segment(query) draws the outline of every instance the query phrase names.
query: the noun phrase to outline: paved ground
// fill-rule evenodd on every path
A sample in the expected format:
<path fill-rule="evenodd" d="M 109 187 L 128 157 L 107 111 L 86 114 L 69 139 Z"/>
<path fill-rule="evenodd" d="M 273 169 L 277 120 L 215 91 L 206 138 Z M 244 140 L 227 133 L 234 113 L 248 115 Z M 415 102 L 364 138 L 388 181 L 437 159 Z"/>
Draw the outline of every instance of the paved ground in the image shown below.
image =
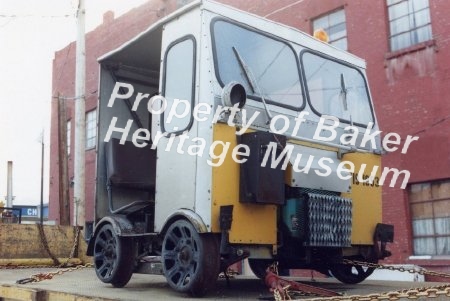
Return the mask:
<path fill-rule="evenodd" d="M 172 291 L 167 284 L 164 277 L 160 276 L 135 274 L 126 287 L 118 289 L 103 283 L 98 280 L 93 269 L 86 269 L 55 276 L 52 280 L 23 285 L 20 287 L 32 288 L 70 293 L 87 296 L 100 297 L 115 300 L 133 301 L 148 300 L 196 300 Z M 225 280 L 219 280 L 215 290 L 205 298 L 200 300 L 270 300 L 271 295 L 259 279 L 248 277 L 239 276 L 231 280 L 231 288 L 227 287 Z M 321 279 L 312 283 L 310 279 L 296 279 L 348 295 L 361 294 L 366 294 L 391 291 L 434 284 L 428 283 L 373 281 L 368 281 L 358 285 L 344 285 L 332 279 Z M 51 269 L 22 269 L 20 270 L 0 270 L 0 286 L 17 286 L 15 283 L 17 279 L 28 277 L 32 274 L 49 271 L 56 271 Z M 450 300 L 448 299 L 432 299 L 436 300 Z"/>

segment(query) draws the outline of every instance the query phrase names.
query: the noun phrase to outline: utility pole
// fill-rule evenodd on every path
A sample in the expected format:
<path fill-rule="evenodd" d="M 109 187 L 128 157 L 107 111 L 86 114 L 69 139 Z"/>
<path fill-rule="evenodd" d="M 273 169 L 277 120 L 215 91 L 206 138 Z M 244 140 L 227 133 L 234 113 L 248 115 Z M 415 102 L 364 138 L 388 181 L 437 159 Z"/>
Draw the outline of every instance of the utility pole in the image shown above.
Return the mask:
<path fill-rule="evenodd" d="M 6 203 L 6 207 L 12 208 L 13 204 L 13 198 L 14 200 L 13 193 L 13 182 L 12 178 L 13 168 L 13 161 L 8 161 L 7 164 L 7 192 Z"/>
<path fill-rule="evenodd" d="M 41 188 L 40 195 L 40 224 L 43 225 L 43 195 L 44 177 L 44 131 L 42 131 L 41 140 L 41 185 L 40 190 Z"/>
<path fill-rule="evenodd" d="M 68 141 L 70 141 L 70 137 L 68 138 L 67 118 L 66 111 L 66 103 L 64 98 L 60 97 L 60 95 L 58 92 L 58 97 L 56 105 L 58 109 L 58 136 L 59 144 L 58 142 L 59 162 L 59 220 L 60 224 L 66 226 L 70 225 L 70 210 L 69 193 L 68 182 L 69 184 L 68 175 Z"/>
<path fill-rule="evenodd" d="M 85 74 L 86 76 L 85 66 L 85 0 L 79 0 L 77 15 L 77 32 L 76 55 L 76 59 L 75 110 L 75 129 L 74 162 L 74 205 L 75 209 L 74 224 L 76 226 L 80 225 L 84 227 L 85 223 Z"/>

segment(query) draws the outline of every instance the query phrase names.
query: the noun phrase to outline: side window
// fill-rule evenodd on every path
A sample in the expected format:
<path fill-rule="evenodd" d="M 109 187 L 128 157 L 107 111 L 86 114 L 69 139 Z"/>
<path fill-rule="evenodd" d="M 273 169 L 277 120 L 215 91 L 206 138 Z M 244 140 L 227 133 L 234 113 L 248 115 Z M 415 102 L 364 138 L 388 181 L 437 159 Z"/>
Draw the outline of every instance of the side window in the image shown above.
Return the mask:
<path fill-rule="evenodd" d="M 161 124 L 163 132 L 176 133 L 181 133 L 191 127 L 192 123 L 192 108 L 194 104 L 195 90 L 195 40 L 191 35 L 176 41 L 168 47 L 165 57 L 164 82 L 163 85 L 163 95 L 167 102 L 167 107 L 162 115 L 162 120 Z"/>

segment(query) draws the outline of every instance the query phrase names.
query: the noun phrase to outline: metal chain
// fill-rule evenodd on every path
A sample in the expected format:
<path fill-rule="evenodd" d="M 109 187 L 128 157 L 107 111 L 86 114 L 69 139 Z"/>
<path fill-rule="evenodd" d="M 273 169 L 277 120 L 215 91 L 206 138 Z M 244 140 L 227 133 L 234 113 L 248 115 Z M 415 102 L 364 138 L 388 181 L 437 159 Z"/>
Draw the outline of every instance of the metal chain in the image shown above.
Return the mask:
<path fill-rule="evenodd" d="M 313 298 L 307 299 L 310 301 L 363 301 L 388 300 L 411 299 L 417 299 L 421 297 L 430 298 L 437 298 L 443 296 L 450 297 L 450 284 L 446 284 L 437 286 L 413 288 L 397 291 L 364 295 L 339 296 L 333 297 L 327 297 Z M 440 272 L 430 271 L 423 269 L 415 269 L 413 268 L 409 269 L 402 267 L 396 267 L 385 265 L 359 261 L 344 259 L 342 263 L 357 266 L 361 266 L 370 267 L 378 269 L 384 269 L 394 271 L 406 272 L 415 274 L 426 275 L 450 278 L 450 274 Z M 277 301 L 283 301 L 282 296 L 278 290 L 274 290 L 274 299 Z M 294 291 L 286 292 L 287 293 L 295 293 Z M 290 298 L 288 294 L 285 295 Z"/>
<path fill-rule="evenodd" d="M 290 300 L 291 299 L 290 295 L 291 291 L 287 290 L 289 289 L 289 286 L 285 287 L 283 287 L 281 292 L 278 288 L 274 288 L 273 293 L 275 301 L 282 301 L 284 300 L 283 296 L 287 296 Z M 278 261 L 274 261 L 268 269 L 270 270 L 277 275 L 279 275 L 278 264 L 279 264 Z"/>
<path fill-rule="evenodd" d="M 84 265 L 78 265 L 73 267 L 62 269 L 57 270 L 59 271 L 45 273 L 41 273 L 35 274 L 33 275 L 28 278 L 21 279 L 16 281 L 17 284 L 24 284 L 34 282 L 40 282 L 40 281 L 52 279 L 55 275 L 61 275 L 67 272 L 70 272 L 86 268 L 94 267 L 92 263 L 88 263 Z"/>
<path fill-rule="evenodd" d="M 48 255 L 49 255 L 53 262 L 55 266 L 57 266 L 61 264 L 54 254 L 51 251 L 49 247 L 47 239 L 45 234 L 44 229 L 42 224 L 38 223 L 37 225 L 36 223 L 40 236 L 41 242 Z"/>
<path fill-rule="evenodd" d="M 0 266 L 0 269 L 21 269 L 28 268 L 26 269 L 35 268 L 64 268 L 53 272 L 43 273 L 34 274 L 27 278 L 17 280 L 16 283 L 19 284 L 23 284 L 35 282 L 39 282 L 45 280 L 52 279 L 56 275 L 61 275 L 65 273 L 85 268 L 93 267 L 93 263 L 89 263 L 82 265 L 78 265 L 71 267 L 66 268 L 69 264 L 70 260 L 75 256 L 75 253 L 78 247 L 81 229 L 80 227 L 76 227 L 72 248 L 68 258 L 64 263 L 60 263 L 56 257 L 51 253 L 42 225 L 38 225 L 39 230 L 42 243 L 47 252 L 51 257 L 55 264 L 51 266 L 47 265 L 31 266 L 24 266 L 9 264 Z"/>
<path fill-rule="evenodd" d="M 415 288 L 399 291 L 395 291 L 384 293 L 361 295 L 313 298 L 307 300 L 314 301 L 341 301 L 345 300 L 354 301 L 395 300 L 403 298 L 410 299 L 417 299 L 421 297 L 432 298 L 437 298 L 441 296 L 450 297 L 450 284 L 428 287 Z M 342 263 L 357 266 L 362 266 L 393 271 L 408 272 L 408 273 L 441 277 L 450 278 L 450 274 L 441 272 L 429 271 L 425 269 L 404 268 L 366 262 L 344 259 Z M 28 278 L 20 279 L 15 283 L 23 284 L 51 279 L 55 276 L 85 268 L 93 267 L 93 264 L 87 262 L 87 264 L 63 269 L 53 272 L 35 274 Z M 51 258 L 55 262 L 55 266 L 38 266 L 41 267 L 55 267 L 59 268 L 67 266 L 69 262 L 73 257 L 78 245 L 79 235 L 81 231 L 77 226 L 73 246 L 69 256 L 65 263 L 60 264 L 58 260 L 51 252 L 48 245 L 42 225 L 38 225 L 42 244 Z M 273 293 L 275 301 L 283 301 L 282 295 L 276 288 Z M 24 266 L 17 266 L 8 264 L 0 267 L 3 269 L 11 269 L 24 268 Z M 284 291 L 288 292 L 289 288 L 287 286 Z M 291 293 L 295 293 L 293 290 Z"/>
<path fill-rule="evenodd" d="M 229 268 L 225 271 L 220 273 L 219 276 L 220 279 L 233 278 L 237 275 L 239 275 L 240 274 L 236 271 L 230 268 Z"/>
<path fill-rule="evenodd" d="M 76 231 L 74 236 L 75 236 L 73 244 L 72 249 L 65 263 L 61 264 L 60 267 L 67 267 L 69 263 L 69 261 L 73 258 L 78 247 L 79 241 L 79 237 L 81 230 L 81 228 L 77 226 L 75 229 L 75 231 Z"/>
<path fill-rule="evenodd" d="M 384 293 L 361 295 L 341 296 L 339 297 L 317 298 L 307 299 L 310 301 L 363 301 L 388 300 L 411 299 L 417 299 L 422 297 L 429 298 L 437 298 L 443 296 L 450 297 L 450 284 L 445 285 L 429 287 L 415 288 L 399 291 L 395 291 Z"/>
<path fill-rule="evenodd" d="M 277 289 L 275 289 L 274 292 L 273 291 L 275 301 L 283 301 L 283 298 L 279 290 Z"/>
<path fill-rule="evenodd" d="M 48 265 L 30 265 L 24 266 L 26 265 L 20 265 L 8 263 L 9 264 L 1 265 L 0 266 L 0 270 L 19 269 L 31 269 L 48 268 L 57 268 L 60 266 Z"/>
<path fill-rule="evenodd" d="M 425 269 L 419 268 L 421 269 L 416 269 L 412 268 L 408 269 L 403 267 L 397 267 L 367 262 L 357 261 L 345 259 L 343 261 L 344 265 L 345 264 L 357 266 L 362 266 L 374 268 L 379 269 L 384 269 L 392 271 L 395 271 L 406 272 L 414 274 L 416 273 L 422 275 L 427 275 L 448 278 L 450 278 L 450 274 L 441 272 L 429 271 Z"/>
<path fill-rule="evenodd" d="M 268 286 L 270 291 L 273 291 L 274 297 L 277 300 L 283 300 L 283 296 L 291 300 L 296 297 L 301 296 L 318 296 L 327 297 L 336 296 L 340 295 L 340 294 L 330 290 L 310 285 L 304 284 L 289 280 L 279 277 L 278 270 L 278 262 L 274 262 L 267 270 L 265 281 L 266 285 Z"/>
<path fill-rule="evenodd" d="M 55 263 L 55 258 L 58 262 L 58 264 L 50 265 L 31 265 L 27 266 L 23 265 L 18 265 L 9 263 L 5 265 L 0 265 L 0 269 L 27 269 L 50 268 L 63 268 L 68 266 L 70 261 L 75 255 L 78 246 L 79 236 L 81 231 L 81 227 L 76 227 L 75 233 L 74 240 L 71 251 L 68 258 L 67 259 L 64 263 L 60 263 L 57 259 L 51 252 L 49 253 L 50 249 L 47 253 L 52 255 L 52 259 Z M 43 244 L 45 249 L 49 248 L 45 235 L 40 234 L 42 244 Z M 40 231 L 44 229 L 40 227 L 39 227 Z M 44 237 L 44 239 L 41 238 Z"/>

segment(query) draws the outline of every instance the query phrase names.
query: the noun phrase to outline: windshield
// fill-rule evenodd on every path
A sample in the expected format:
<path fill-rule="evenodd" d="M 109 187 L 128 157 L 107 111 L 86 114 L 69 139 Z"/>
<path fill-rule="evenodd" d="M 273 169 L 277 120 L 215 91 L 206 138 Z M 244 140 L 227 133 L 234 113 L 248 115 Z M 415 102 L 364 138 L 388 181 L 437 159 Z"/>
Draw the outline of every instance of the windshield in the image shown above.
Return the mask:
<path fill-rule="evenodd" d="M 303 100 L 298 65 L 295 53 L 289 45 L 265 35 L 256 32 L 226 21 L 218 20 L 213 23 L 213 42 L 217 77 L 222 86 L 232 81 L 237 81 L 243 85 L 246 89 L 247 94 L 252 98 L 260 99 L 262 95 L 270 103 L 286 107 L 299 108 L 303 106 Z M 253 75 L 261 91 L 254 90 L 239 62 L 233 49 L 237 49 L 243 61 L 247 64 Z"/>
<path fill-rule="evenodd" d="M 370 122 L 374 122 L 366 82 L 362 73 L 357 69 L 344 64 L 307 51 L 302 54 L 302 63 L 304 70 L 308 95 L 313 110 L 320 115 L 331 115 L 347 121 L 366 125 Z"/>

